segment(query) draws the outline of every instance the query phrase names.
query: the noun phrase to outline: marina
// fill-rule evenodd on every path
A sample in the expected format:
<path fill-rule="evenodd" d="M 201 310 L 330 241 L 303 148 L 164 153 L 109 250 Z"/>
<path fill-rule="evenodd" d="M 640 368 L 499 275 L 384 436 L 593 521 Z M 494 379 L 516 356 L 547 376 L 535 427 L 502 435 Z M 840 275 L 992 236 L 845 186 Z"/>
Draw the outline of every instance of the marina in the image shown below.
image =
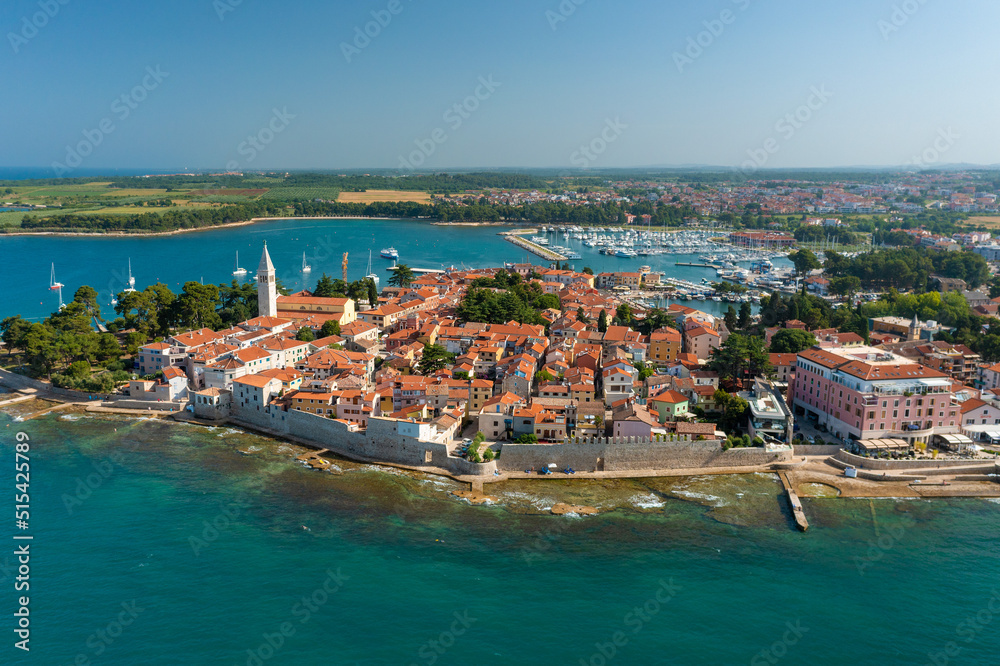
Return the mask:
<path fill-rule="evenodd" d="M 219 285 L 250 278 L 232 276 L 236 249 L 244 258 L 259 250 L 261 240 L 266 239 L 282 284 L 291 292 L 313 288 L 320 274 L 340 276 L 343 251 L 371 253 L 374 261 L 370 271 L 365 261 L 353 262 L 348 269 L 348 280 L 357 280 L 375 273 L 383 275 L 393 261 L 382 260 L 384 268 L 378 268 L 378 253 L 389 237 L 404 263 L 432 272 L 445 272 L 449 267 L 474 268 L 521 262 L 545 263 L 541 259 L 497 234 L 497 227 L 429 227 L 425 221 L 372 219 L 362 220 L 313 218 L 264 221 L 257 224 L 153 238 L 118 236 L 0 236 L 0 248 L 6 260 L 0 263 L 0 277 L 8 286 L 5 295 L 5 316 L 16 312 L 35 322 L 54 312 L 60 303 L 58 289 L 48 291 L 52 278 L 52 263 L 59 264 L 58 278 L 70 295 L 83 284 L 97 289 L 105 316 L 113 311 L 106 306 L 118 293 L 162 283 L 176 293 L 191 279 Z M 615 271 L 638 271 L 640 263 L 649 265 L 653 273 L 688 283 L 673 294 L 660 288 L 643 290 L 665 302 L 683 302 L 700 292 L 711 293 L 710 281 L 721 281 L 717 269 L 674 265 L 678 263 L 718 263 L 703 259 L 710 247 L 697 254 L 667 254 L 648 257 L 641 261 L 601 254 L 572 238 L 561 243 L 585 256 L 580 260 L 550 258 L 544 261 L 567 263 L 576 271 L 588 266 L 596 273 Z M 761 281 L 770 278 L 750 272 L 751 258 L 725 270 L 738 278 L 742 270 L 751 280 L 747 288 L 771 292 Z M 130 258 L 148 257 L 154 243 L 159 252 L 172 257 L 170 262 L 139 261 L 130 272 Z M 789 273 L 792 264 L 784 257 L 772 257 L 773 274 Z M 697 307 L 711 314 L 724 314 L 725 305 L 707 299 Z M 720 260 L 731 253 L 736 260 L 742 257 L 731 247 L 716 251 Z M 301 272 L 303 251 L 312 270 L 308 275 Z"/>

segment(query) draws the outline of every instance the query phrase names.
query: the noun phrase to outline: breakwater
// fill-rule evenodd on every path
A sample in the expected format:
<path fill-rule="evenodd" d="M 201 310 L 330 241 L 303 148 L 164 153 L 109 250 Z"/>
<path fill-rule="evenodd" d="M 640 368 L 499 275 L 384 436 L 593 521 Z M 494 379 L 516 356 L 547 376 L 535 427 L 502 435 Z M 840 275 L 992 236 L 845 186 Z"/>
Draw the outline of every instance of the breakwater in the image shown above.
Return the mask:
<path fill-rule="evenodd" d="M 503 236 L 507 241 L 538 256 L 551 261 L 567 261 L 568 257 L 558 252 L 551 250 L 524 238 L 521 234 L 531 233 L 535 230 L 517 230 L 513 231 L 503 232 L 499 235 Z"/>

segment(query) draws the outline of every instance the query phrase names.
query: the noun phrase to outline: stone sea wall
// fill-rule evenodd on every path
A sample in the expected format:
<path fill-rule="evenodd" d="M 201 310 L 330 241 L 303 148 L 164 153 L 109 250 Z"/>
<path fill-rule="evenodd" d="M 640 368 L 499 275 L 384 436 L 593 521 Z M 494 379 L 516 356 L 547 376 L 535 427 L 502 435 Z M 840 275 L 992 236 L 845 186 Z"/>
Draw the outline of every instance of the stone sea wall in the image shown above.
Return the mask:
<path fill-rule="evenodd" d="M 230 418 L 232 422 L 273 431 L 313 443 L 334 453 L 355 460 L 392 463 L 416 467 L 437 467 L 458 475 L 492 476 L 496 469 L 495 463 L 477 464 L 449 455 L 445 445 L 402 434 L 397 431 L 397 420 L 374 418 L 368 420 L 367 431 L 356 431 L 343 422 L 296 410 L 242 409 L 234 406 Z"/>
<path fill-rule="evenodd" d="M 759 466 L 792 460 L 792 451 L 769 452 L 761 448 L 740 448 L 723 451 L 719 440 L 696 440 L 689 437 L 673 436 L 661 441 L 652 441 L 648 438 L 573 438 L 558 444 L 502 444 L 496 462 L 478 464 L 450 455 L 444 444 L 402 434 L 398 430 L 400 422 L 384 418 L 369 418 L 367 430 L 359 432 L 343 422 L 296 410 L 289 411 L 234 407 L 230 417 L 233 422 L 278 433 L 309 442 L 343 456 L 364 461 L 379 461 L 416 467 L 432 467 L 446 470 L 452 474 L 490 477 L 498 470 L 505 472 L 521 472 L 554 464 L 560 469 L 571 467 L 581 472 L 602 471 L 614 472 Z"/>
<path fill-rule="evenodd" d="M 527 469 L 555 464 L 559 469 L 570 467 L 582 472 L 601 471 L 623 472 L 645 470 L 689 469 L 693 468 L 758 466 L 791 460 L 791 450 L 772 454 L 761 448 L 742 448 L 723 451 L 719 440 L 693 440 L 684 436 L 662 441 L 630 437 L 626 438 L 584 438 L 569 440 L 561 444 L 503 444 L 497 467 L 503 472 L 522 472 Z"/>
<path fill-rule="evenodd" d="M 912 469 L 940 469 L 960 467 L 967 467 L 979 464 L 984 464 L 983 461 L 969 460 L 940 460 L 928 459 L 912 460 L 908 459 L 900 460 L 884 460 L 859 456 L 842 449 L 836 453 L 836 459 L 860 469 L 879 470 L 894 470 L 898 471 Z"/>

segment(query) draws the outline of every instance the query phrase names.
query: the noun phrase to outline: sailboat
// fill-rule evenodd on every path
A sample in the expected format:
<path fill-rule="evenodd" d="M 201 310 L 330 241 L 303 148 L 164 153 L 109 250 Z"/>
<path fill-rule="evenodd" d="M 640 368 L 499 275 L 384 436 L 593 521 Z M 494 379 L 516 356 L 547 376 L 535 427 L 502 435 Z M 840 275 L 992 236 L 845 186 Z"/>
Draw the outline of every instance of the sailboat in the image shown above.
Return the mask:
<path fill-rule="evenodd" d="M 303 252 L 302 265 L 302 272 L 305 273 L 309 273 L 311 270 L 311 266 L 307 263 L 306 258 L 305 252 Z"/>
<path fill-rule="evenodd" d="M 50 281 L 50 285 L 49 289 L 58 292 L 58 296 L 59 302 L 58 309 L 61 310 L 65 307 L 62 296 L 63 283 L 55 281 L 54 262 L 51 268 Z"/>
<path fill-rule="evenodd" d="M 136 281 L 134 277 L 131 272 L 131 268 L 130 257 L 128 263 L 128 289 L 125 291 L 135 291 L 135 283 Z"/>
<path fill-rule="evenodd" d="M 232 273 L 233 276 L 242 276 L 247 274 L 247 270 L 239 266 L 238 251 L 236 253 L 236 258 L 235 269 Z"/>
<path fill-rule="evenodd" d="M 373 272 L 371 267 L 372 259 L 372 252 L 370 249 L 369 255 L 369 259 L 366 278 L 372 280 L 377 288 L 379 287 L 379 279 L 378 275 Z"/>
<path fill-rule="evenodd" d="M 61 283 L 56 281 L 55 277 L 54 266 L 54 262 L 51 267 L 50 284 L 49 290 L 60 290 L 64 285 Z"/>

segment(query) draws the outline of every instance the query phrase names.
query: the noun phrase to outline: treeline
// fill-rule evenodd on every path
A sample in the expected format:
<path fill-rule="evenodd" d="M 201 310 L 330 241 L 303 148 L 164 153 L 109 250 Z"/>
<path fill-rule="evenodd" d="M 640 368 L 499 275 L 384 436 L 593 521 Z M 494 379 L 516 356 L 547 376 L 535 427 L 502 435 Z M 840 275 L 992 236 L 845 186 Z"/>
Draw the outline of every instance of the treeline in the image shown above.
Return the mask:
<path fill-rule="evenodd" d="M 241 189 L 250 184 L 257 185 L 262 184 L 270 188 L 279 190 L 286 187 L 336 188 L 345 191 L 361 191 L 372 189 L 421 191 L 439 193 L 456 193 L 465 191 L 495 188 L 504 189 L 540 189 L 548 187 L 548 182 L 540 177 L 517 173 L 480 172 L 465 174 L 419 174 L 403 176 L 359 175 L 345 175 L 312 173 L 290 174 L 279 177 L 231 176 L 174 176 L 124 177 L 115 179 L 110 186 L 123 189 L 144 188 L 161 188 L 186 189 L 196 185 L 205 189 Z"/>
<path fill-rule="evenodd" d="M 280 216 L 288 214 L 284 203 L 266 202 L 248 202 L 248 203 L 201 209 L 186 209 L 168 210 L 161 213 L 113 214 L 79 215 L 67 214 L 41 218 L 24 216 L 19 227 L 26 230 L 89 230 L 101 232 L 116 231 L 134 231 L 153 232 L 208 227 L 249 220 L 255 217 Z"/>
<path fill-rule="evenodd" d="M 85 215 L 68 214 L 42 218 L 25 216 L 20 225 L 23 230 L 88 230 L 96 232 L 126 231 L 156 232 L 207 227 L 249 220 L 256 217 L 282 217 L 289 216 L 312 217 L 358 217 L 417 218 L 447 221 L 559 223 L 606 225 L 624 223 L 626 214 L 651 214 L 653 226 L 680 226 L 686 216 L 694 215 L 690 209 L 671 206 L 654 207 L 647 202 L 632 204 L 607 203 L 599 206 L 573 206 L 563 203 L 544 202 L 519 206 L 485 203 L 460 206 L 448 203 L 388 202 L 369 203 L 263 200 L 212 208 L 168 210 L 162 213 L 111 214 Z"/>
<path fill-rule="evenodd" d="M 849 258 L 834 252 L 827 252 L 823 272 L 830 277 L 853 276 L 859 278 L 862 288 L 886 290 L 892 288 L 902 291 L 912 290 L 925 291 L 928 287 L 928 278 L 932 273 L 945 277 L 962 279 L 973 289 L 990 279 L 988 265 L 983 257 L 975 253 L 962 251 L 946 252 L 917 247 L 886 249 Z"/>
<path fill-rule="evenodd" d="M 864 237 L 860 234 L 852 232 L 842 228 L 837 228 L 821 226 L 801 226 L 794 233 L 794 237 L 801 242 L 822 242 L 827 240 L 834 241 L 841 245 L 852 245 L 859 244 L 865 241 Z"/>

